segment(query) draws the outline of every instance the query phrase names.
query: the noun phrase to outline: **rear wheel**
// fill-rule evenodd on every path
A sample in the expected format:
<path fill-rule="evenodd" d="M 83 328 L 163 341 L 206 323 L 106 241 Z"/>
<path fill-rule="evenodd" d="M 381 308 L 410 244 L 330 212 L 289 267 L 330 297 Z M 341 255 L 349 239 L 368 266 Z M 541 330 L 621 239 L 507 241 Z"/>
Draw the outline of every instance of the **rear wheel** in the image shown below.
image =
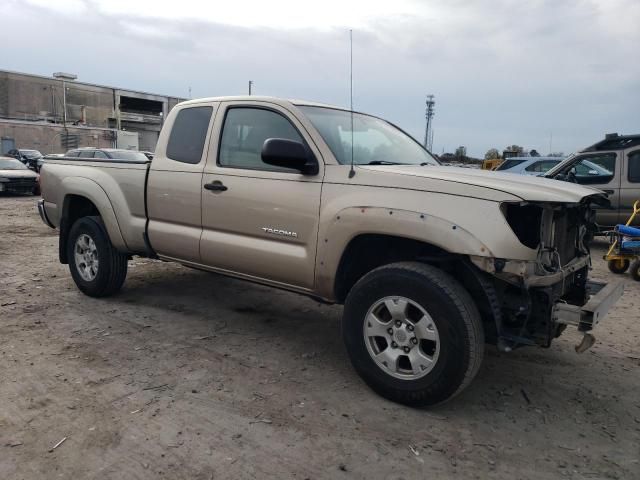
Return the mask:
<path fill-rule="evenodd" d="M 469 293 L 451 277 L 435 267 L 415 262 L 404 262 L 383 266 L 367 274 L 353 287 L 346 300 L 343 322 L 343 337 L 354 367 L 369 386 L 387 399 L 414 406 L 426 406 L 445 401 L 463 390 L 476 375 L 482 360 L 484 349 L 484 335 L 479 313 Z"/>
<path fill-rule="evenodd" d="M 110 295 L 118 291 L 123 284 L 127 273 L 127 255 L 117 251 L 111 243 L 103 223 L 100 217 L 91 216 L 78 219 L 71 228 L 68 239 L 67 248 L 67 257 L 69 261 L 69 268 L 73 279 L 79 289 L 87 295 L 94 297 L 102 297 Z"/>
<path fill-rule="evenodd" d="M 616 259 L 608 261 L 608 268 L 612 273 L 617 274 L 621 274 L 625 273 L 628 269 L 630 265 L 630 261 L 627 259 Z"/>

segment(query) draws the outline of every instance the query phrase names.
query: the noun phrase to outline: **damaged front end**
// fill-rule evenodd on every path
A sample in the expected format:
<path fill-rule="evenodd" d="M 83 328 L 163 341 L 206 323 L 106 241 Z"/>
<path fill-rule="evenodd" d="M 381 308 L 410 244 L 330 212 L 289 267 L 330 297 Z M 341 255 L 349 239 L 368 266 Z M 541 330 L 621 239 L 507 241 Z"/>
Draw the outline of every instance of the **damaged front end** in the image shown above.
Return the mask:
<path fill-rule="evenodd" d="M 501 205 L 502 212 L 512 230 L 522 244 L 535 252 L 535 260 L 524 261 L 474 256 L 470 257 L 471 262 L 482 271 L 491 274 L 483 279 L 483 288 L 494 307 L 491 312 L 495 326 L 495 342 L 501 350 L 506 351 L 525 345 L 537 345 L 546 347 L 570 325 L 576 326 L 585 335 L 582 343 L 576 347 L 576 351 L 584 351 L 592 345 L 594 339 L 589 333 L 623 293 L 622 283 L 605 284 L 588 281 L 588 271 L 591 265 L 589 244 L 596 230 L 595 215 L 592 205 L 608 202 L 603 195 L 596 194 L 584 198 L 580 203 L 520 202 L 506 202 Z"/>

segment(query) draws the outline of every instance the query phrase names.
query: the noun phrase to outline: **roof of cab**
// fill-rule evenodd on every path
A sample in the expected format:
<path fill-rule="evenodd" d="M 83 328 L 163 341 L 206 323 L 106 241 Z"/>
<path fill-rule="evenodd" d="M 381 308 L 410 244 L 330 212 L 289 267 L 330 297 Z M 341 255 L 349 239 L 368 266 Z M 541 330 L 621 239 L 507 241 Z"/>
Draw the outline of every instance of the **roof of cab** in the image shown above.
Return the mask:
<path fill-rule="evenodd" d="M 285 99 L 277 97 L 265 96 L 246 96 L 233 96 L 211 97 L 194 99 L 181 102 L 177 105 L 194 105 L 207 102 L 239 101 L 263 101 L 282 105 L 286 104 L 290 104 L 298 106 L 314 106 L 349 111 L 347 108 L 323 103 L 297 99 Z"/>
<path fill-rule="evenodd" d="M 582 150 L 581 152 L 590 152 L 612 150 L 620 150 L 640 145 L 640 134 L 630 135 L 620 135 L 617 133 L 609 133 L 611 134 L 606 134 L 604 139 Z"/>

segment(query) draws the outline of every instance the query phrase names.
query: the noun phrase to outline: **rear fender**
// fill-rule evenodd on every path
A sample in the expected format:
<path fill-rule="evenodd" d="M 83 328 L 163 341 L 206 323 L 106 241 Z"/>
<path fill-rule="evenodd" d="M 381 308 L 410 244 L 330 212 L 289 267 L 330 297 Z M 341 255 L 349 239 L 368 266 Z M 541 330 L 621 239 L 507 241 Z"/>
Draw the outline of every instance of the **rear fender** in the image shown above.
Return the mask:
<path fill-rule="evenodd" d="M 68 177 L 63 179 L 61 187 L 66 194 L 63 205 L 61 221 L 65 221 L 69 217 L 68 212 L 70 201 L 70 195 L 77 195 L 85 198 L 93 203 L 97 209 L 107 230 L 110 240 L 114 247 L 120 251 L 127 251 L 128 249 L 120 229 L 115 213 L 114 209 L 105 191 L 99 184 L 92 180 L 82 177 Z M 61 222 L 61 236 L 64 226 Z M 66 225 L 69 229 L 72 225 Z"/>

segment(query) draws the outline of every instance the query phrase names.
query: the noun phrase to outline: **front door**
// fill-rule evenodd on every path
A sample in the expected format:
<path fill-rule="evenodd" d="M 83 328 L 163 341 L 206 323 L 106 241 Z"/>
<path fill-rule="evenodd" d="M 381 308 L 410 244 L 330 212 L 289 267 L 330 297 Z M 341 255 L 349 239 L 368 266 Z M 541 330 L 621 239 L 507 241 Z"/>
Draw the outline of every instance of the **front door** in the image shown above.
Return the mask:
<path fill-rule="evenodd" d="M 279 106 L 265 102 L 229 102 L 220 107 L 214 130 L 221 133 L 212 138 L 209 150 L 209 157 L 202 180 L 202 224 L 203 228 L 200 250 L 202 264 L 216 269 L 306 290 L 313 289 L 321 191 L 324 168 L 320 155 L 301 124 L 290 113 Z M 319 173 L 315 175 L 303 175 L 296 171 L 263 163 L 261 157 L 262 144 L 269 138 L 281 138 L 302 142 L 313 152 L 319 164 Z"/>
<path fill-rule="evenodd" d="M 640 201 L 640 148 L 635 147 L 624 151 L 624 160 L 625 164 L 621 181 L 620 196 L 620 218 L 619 222 L 625 224 L 632 213 L 635 201 Z M 640 214 L 637 214 L 632 224 L 636 226 L 640 224 Z"/>

